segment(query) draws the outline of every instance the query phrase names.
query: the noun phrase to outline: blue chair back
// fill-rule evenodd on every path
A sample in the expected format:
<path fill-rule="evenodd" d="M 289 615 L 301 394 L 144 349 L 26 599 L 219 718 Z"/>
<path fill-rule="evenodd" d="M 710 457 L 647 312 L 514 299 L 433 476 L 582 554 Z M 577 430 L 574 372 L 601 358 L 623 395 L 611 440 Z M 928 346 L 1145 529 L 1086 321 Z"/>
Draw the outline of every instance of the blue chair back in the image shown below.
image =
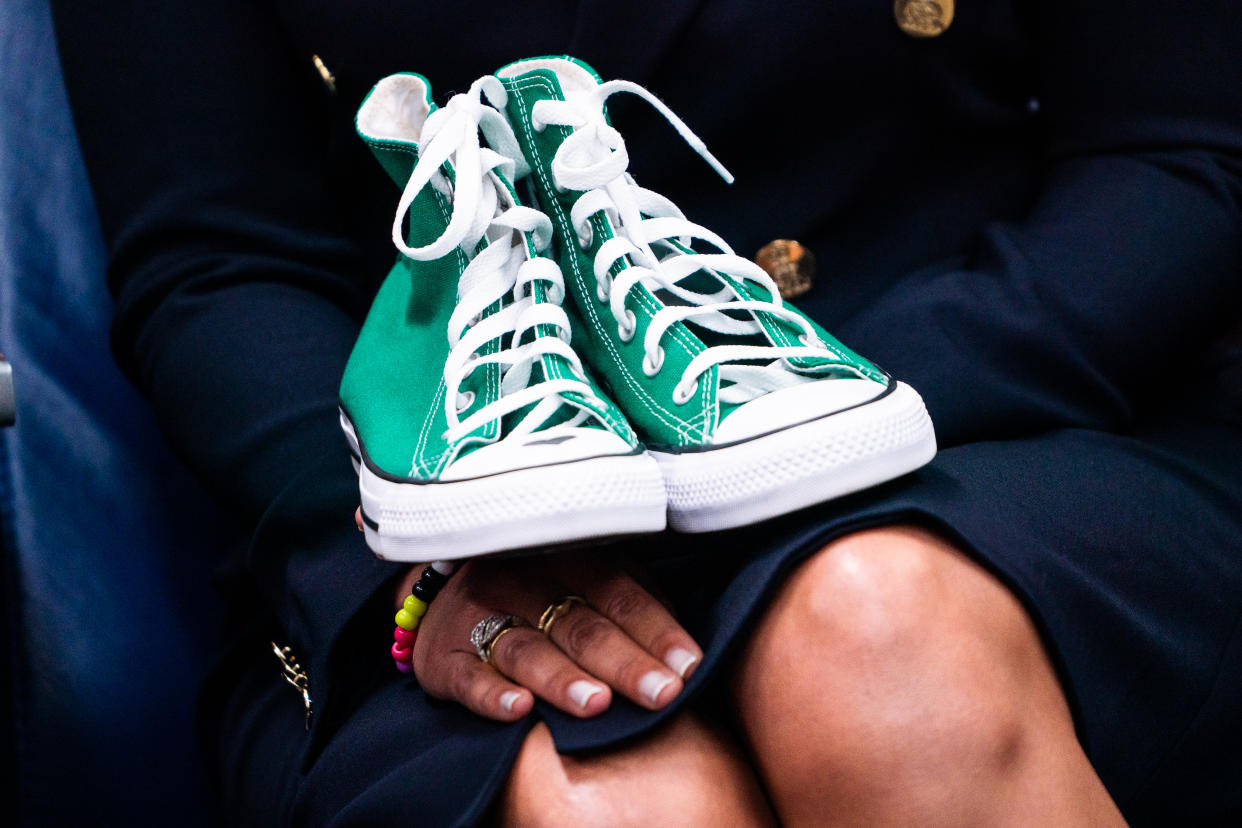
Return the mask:
<path fill-rule="evenodd" d="M 3 547 L 4 611 L 11 760 L 17 762 L 7 802 L 16 803 L 19 824 L 207 825 L 205 785 L 194 736 L 194 710 L 199 685 L 213 651 L 219 615 L 209 575 L 223 553 L 222 519 L 163 444 L 144 403 L 112 362 L 106 337 L 111 308 L 104 281 L 105 256 L 59 70 L 48 9 L 44 0 L 10 0 L 0 4 L 0 350 L 12 364 L 17 412 L 15 425 L 0 429 L 0 543 Z"/>

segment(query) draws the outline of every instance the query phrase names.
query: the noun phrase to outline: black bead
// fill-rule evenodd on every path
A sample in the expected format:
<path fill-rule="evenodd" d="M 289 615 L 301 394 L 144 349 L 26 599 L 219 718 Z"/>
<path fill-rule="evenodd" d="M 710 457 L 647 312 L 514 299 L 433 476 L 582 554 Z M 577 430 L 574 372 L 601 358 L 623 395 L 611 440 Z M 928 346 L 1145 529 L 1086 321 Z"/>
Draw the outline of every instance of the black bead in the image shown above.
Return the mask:
<path fill-rule="evenodd" d="M 428 566 L 424 570 L 412 590 L 413 594 L 421 600 L 429 604 L 436 596 L 447 581 L 447 576 Z"/>
<path fill-rule="evenodd" d="M 424 569 L 420 577 L 420 581 L 439 587 L 446 583 L 448 576 L 440 572 L 430 565 Z"/>

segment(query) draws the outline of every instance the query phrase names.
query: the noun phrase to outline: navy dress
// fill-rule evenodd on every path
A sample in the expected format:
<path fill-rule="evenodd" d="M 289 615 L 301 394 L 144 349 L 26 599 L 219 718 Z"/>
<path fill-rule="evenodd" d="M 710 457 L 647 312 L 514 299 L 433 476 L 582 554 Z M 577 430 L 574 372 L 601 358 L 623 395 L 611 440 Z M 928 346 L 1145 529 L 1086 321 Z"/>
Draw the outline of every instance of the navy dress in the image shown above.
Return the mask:
<path fill-rule="evenodd" d="M 224 560 L 230 652 L 203 695 L 202 733 L 228 822 L 449 825 L 483 818 L 531 723 L 542 716 L 563 751 L 599 749 L 649 729 L 685 704 L 711 704 L 734 652 L 786 573 L 830 538 L 861 527 L 907 521 L 930 525 L 952 537 L 1013 589 L 1041 630 L 1073 710 L 1081 743 L 1122 812 L 1135 824 L 1224 822 L 1242 815 L 1242 243 L 1242 6 L 1235 2 L 962 0 L 947 33 L 915 40 L 896 27 L 890 0 L 765 4 L 718 0 L 667 0 L 657 3 L 543 0 L 522 3 L 128 2 L 94 5 L 54 2 L 65 75 L 109 250 L 116 357 L 152 402 L 166 439 L 219 500 L 252 528 L 250 544 Z M 658 714 L 619 701 L 601 718 L 578 722 L 544 707 L 520 723 L 502 726 L 429 698 L 387 663 L 391 585 L 400 570 L 373 559 L 351 524 L 357 488 L 336 423 L 336 385 L 370 297 L 394 256 L 387 234 L 398 193 L 351 132 L 360 99 L 380 76 L 407 69 L 429 76 L 439 100 L 518 57 L 573 53 L 605 75 L 639 81 L 671 104 L 738 177 L 728 189 L 651 114 L 620 101 L 615 108 L 638 178 L 749 254 L 773 238 L 797 238 L 819 258 L 818 284 L 798 303 L 842 339 L 923 393 L 943 449 L 930 467 L 874 490 L 743 531 L 662 539 L 650 562 L 707 657 L 678 702 Z M 301 697 L 282 682 L 268 641 L 289 645 L 308 671 L 315 714 L 307 730 Z M 336 77 L 331 93 L 311 61 L 315 54 Z"/>

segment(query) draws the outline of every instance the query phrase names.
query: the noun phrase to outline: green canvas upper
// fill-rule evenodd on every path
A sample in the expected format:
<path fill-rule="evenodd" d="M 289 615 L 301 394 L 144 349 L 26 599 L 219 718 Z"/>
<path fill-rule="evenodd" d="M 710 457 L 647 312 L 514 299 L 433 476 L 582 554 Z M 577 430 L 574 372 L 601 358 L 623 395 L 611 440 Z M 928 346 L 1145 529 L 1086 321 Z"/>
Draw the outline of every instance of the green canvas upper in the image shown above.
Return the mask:
<path fill-rule="evenodd" d="M 684 447 L 707 443 L 722 420 L 739 407 L 739 402 L 723 399 L 720 366 L 713 365 L 701 374 L 688 400 L 678 401 L 673 394 L 680 378 L 693 359 L 710 347 L 730 340 L 689 320 L 673 322 L 659 339 L 664 361 L 653 374 L 643 369 L 644 336 L 656 315 L 672 298 L 636 282 L 623 299 L 636 324 L 632 337 L 623 336 L 606 300 L 600 299 L 594 267 L 602 245 L 619 234 L 606 209 L 590 214 L 590 243 L 583 246 L 569 215 L 584 191 L 559 186 L 551 168 L 558 149 L 574 133 L 573 127 L 556 124 L 536 125 L 532 113 L 537 102 L 567 100 L 558 71 L 585 71 L 597 83 L 603 83 L 589 66 L 570 58 L 538 58 L 509 65 L 498 72 L 508 94 L 506 111 L 531 170 L 540 206 L 552 219 L 559 248 L 559 259 L 569 295 L 566 304 L 574 322 L 574 346 L 598 374 L 643 440 L 657 446 Z M 888 383 L 886 375 L 795 309 L 783 303 L 804 322 L 800 326 L 776 314 L 756 312 L 753 316 L 763 330 L 745 341 L 762 345 L 798 347 L 805 330 L 812 330 L 822 344 L 820 354 L 792 356 L 784 363 L 801 374 L 817 377 L 848 376 Z M 762 285 L 719 272 L 705 270 L 687 277 L 680 284 L 699 285 L 696 289 L 706 293 L 728 284 L 737 300 L 773 300 L 771 292 Z M 632 265 L 632 259 L 624 256 L 609 268 L 611 278 Z M 663 243 L 684 253 L 696 252 L 669 238 Z"/>
<path fill-rule="evenodd" d="M 387 476 L 422 481 L 436 481 L 449 463 L 477 448 L 500 440 L 534 405 L 485 421 L 454 439 L 445 439 L 450 427 L 446 405 L 445 363 L 450 354 L 449 323 L 458 302 L 459 282 L 468 263 L 492 243 L 509 244 L 511 233 L 498 240 L 485 235 L 469 254 L 460 247 L 428 262 L 400 254 L 376 296 L 347 365 L 340 388 L 341 405 L 357 431 L 367 462 Z M 423 90 L 424 100 L 373 101 L 385 82 L 378 84 L 359 109 L 358 132 L 398 186 L 405 186 L 418 162 L 420 148 L 415 136 L 403 136 L 390 129 L 378 135 L 370 129 L 374 114 L 367 106 L 421 108 L 424 116 L 437 110 L 425 79 L 411 74 L 392 77 L 408 99 L 409 90 Z M 636 436 L 621 413 L 571 361 L 559 353 L 541 353 L 528 385 L 547 380 L 571 379 L 586 383 L 591 392 L 561 391 L 561 398 L 568 403 L 548 424 L 564 421 L 577 410 L 591 414 L 583 426 L 608 429 L 637 447 Z M 403 240 L 411 248 L 426 246 L 443 235 L 453 212 L 453 168 L 447 163 L 441 168 L 446 186 L 424 186 L 411 201 Z M 474 397 L 457 415 L 462 421 L 502 395 L 502 366 L 492 362 L 469 372 L 460 388 Z M 529 292 L 536 304 L 552 302 L 545 283 L 532 281 Z M 494 355 L 512 343 L 497 338 L 478 347 L 478 356 Z M 537 336 L 556 336 L 553 325 L 538 325 L 524 335 L 523 343 Z M 513 202 L 518 200 L 503 169 L 493 171 Z M 497 301 L 480 314 L 479 323 L 500 312 L 507 302 Z M 522 235 L 529 257 L 538 256 L 534 240 L 527 232 Z"/>

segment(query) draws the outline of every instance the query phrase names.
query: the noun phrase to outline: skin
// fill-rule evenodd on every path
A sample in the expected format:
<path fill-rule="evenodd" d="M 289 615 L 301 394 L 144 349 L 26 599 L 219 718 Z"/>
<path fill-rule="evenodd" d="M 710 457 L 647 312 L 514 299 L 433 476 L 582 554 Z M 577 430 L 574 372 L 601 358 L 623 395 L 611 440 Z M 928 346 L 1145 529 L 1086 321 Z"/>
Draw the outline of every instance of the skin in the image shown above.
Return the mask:
<path fill-rule="evenodd" d="M 530 733 L 497 805 L 496 822 L 506 825 L 867 825 L 1012 825 L 1105 826 L 1126 824 L 1077 742 L 1068 703 L 1027 612 L 1004 586 L 948 541 L 920 527 L 894 526 L 851 534 L 826 545 L 797 569 L 756 624 L 730 678 L 737 736 L 684 711 L 655 733 L 605 754 L 578 758 L 559 755 L 542 723 Z M 554 556 L 518 562 L 469 562 L 454 575 L 425 617 L 415 649 L 415 673 L 429 694 L 458 701 L 481 715 L 506 722 L 528 714 L 536 695 L 584 719 L 604 712 L 617 692 L 652 710 L 670 703 L 683 688 L 669 654 L 702 652 L 660 602 L 620 569 Z M 589 599 L 554 624 L 550 641 L 533 629 L 517 630 L 498 639 L 490 667 L 469 646 L 470 627 L 488 614 L 507 613 L 534 620 L 552 600 L 573 592 Z M 640 692 L 641 676 L 654 672 L 673 677 L 654 698 Z M 601 689 L 580 705 L 568 689 L 576 681 L 591 682 Z M 413 572 L 399 592 L 407 595 Z"/>

